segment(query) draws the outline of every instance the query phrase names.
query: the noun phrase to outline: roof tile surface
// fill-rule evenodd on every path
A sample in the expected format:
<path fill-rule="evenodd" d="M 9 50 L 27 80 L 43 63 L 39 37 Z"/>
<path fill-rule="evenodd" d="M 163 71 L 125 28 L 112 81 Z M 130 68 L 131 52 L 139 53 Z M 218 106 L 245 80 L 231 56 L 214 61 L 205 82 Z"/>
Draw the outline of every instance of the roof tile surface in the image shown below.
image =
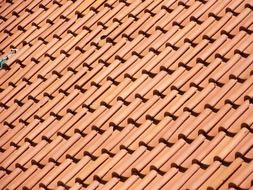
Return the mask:
<path fill-rule="evenodd" d="M 15 47 L 17 52 L 9 58 L 0 72 L 0 189 L 135 189 L 252 189 L 253 165 L 253 116 L 253 40 L 252 36 L 253 24 L 252 0 L 205 0 L 201 1 L 185 0 L 123 0 L 96 0 L 85 1 L 77 0 L 43 0 L 37 1 L 27 0 L 21 1 L 8 0 L 0 2 L 0 51 L 1 59 Z"/>

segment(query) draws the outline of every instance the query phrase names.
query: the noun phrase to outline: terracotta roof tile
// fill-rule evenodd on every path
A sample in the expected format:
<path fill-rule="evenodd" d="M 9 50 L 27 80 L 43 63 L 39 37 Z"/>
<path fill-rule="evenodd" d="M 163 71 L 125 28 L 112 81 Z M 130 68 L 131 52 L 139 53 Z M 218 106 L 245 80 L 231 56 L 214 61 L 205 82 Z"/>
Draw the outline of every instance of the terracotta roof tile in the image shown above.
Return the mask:
<path fill-rule="evenodd" d="M 253 85 L 252 70 L 252 2 L 239 0 L 213 1 L 172 0 L 122 1 L 111 0 L 107 1 L 72 1 L 68 0 L 52 1 L 47 0 L 35 1 L 3 1 L 0 5 L 1 58 L 8 54 L 13 47 L 18 49 L 0 71 L 0 110 L 1 114 L 0 143 L 0 189 L 166 189 L 250 189 L 252 185 L 252 112 Z"/>

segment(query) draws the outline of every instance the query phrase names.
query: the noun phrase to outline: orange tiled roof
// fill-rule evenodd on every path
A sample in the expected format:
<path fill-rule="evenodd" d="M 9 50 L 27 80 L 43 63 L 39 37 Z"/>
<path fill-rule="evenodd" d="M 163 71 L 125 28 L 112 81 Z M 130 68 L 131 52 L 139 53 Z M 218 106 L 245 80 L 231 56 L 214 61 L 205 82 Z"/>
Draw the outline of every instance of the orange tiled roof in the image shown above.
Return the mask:
<path fill-rule="evenodd" d="M 28 0 L 5 0 L 0 5 L 0 42 L 1 58 L 7 55 L 15 47 L 18 51 L 8 59 L 0 73 L 1 80 L 0 97 L 0 145 L 0 189 L 69 189 L 165 189 L 252 189 L 253 169 L 253 71 L 253 25 L 252 0 L 120 0 L 42 0 L 38 1 Z"/>

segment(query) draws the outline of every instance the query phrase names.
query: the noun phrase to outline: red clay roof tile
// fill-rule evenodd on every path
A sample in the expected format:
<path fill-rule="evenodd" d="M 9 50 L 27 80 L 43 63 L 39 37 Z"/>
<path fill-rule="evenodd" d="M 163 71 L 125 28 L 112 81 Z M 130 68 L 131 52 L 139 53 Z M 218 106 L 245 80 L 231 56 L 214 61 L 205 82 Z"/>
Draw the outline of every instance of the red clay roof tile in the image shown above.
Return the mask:
<path fill-rule="evenodd" d="M 252 93 L 252 2 L 239 0 L 213 1 L 172 0 L 146 1 L 78 1 L 63 0 L 59 1 L 5 1 L 0 4 L 1 56 L 7 55 L 11 48 L 18 48 L 17 52 L 7 61 L 0 73 L 0 110 L 1 114 L 0 143 L 0 189 L 6 189 L 194 189 L 250 189 L 252 174 Z"/>

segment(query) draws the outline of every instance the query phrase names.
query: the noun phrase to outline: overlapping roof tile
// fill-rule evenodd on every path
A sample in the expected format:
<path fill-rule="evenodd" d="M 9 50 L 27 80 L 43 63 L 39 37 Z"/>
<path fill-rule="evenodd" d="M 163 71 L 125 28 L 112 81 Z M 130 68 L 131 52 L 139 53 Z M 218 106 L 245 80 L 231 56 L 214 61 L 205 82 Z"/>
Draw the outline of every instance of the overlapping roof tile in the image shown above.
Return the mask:
<path fill-rule="evenodd" d="M 0 71 L 0 189 L 121 189 L 236 189 L 252 189 L 253 179 L 253 52 L 253 16 L 251 0 L 110 0 L 55 0 L 25 1 L 8 0 L 0 2 L 0 51 L 1 59 L 14 48 L 18 50 L 5 63 Z"/>

